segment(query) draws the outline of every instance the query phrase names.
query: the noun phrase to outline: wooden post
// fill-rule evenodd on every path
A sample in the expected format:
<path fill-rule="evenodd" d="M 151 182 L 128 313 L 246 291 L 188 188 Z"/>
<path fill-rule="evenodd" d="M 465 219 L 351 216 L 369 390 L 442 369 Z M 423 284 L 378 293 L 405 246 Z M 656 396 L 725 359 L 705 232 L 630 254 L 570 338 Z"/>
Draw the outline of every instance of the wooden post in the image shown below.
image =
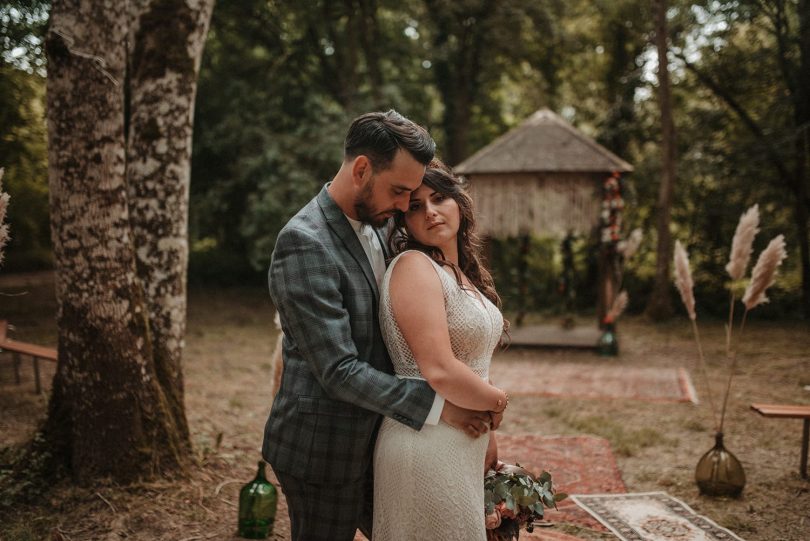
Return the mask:
<path fill-rule="evenodd" d="M 602 328 L 604 319 L 607 313 L 612 292 L 607 251 L 604 246 L 600 246 L 598 257 L 598 277 L 597 300 L 597 327 Z"/>
<path fill-rule="evenodd" d="M 36 355 L 33 358 L 34 373 L 35 375 L 35 380 L 36 394 L 41 394 L 40 372 L 39 367 L 39 359 Z"/>
<path fill-rule="evenodd" d="M 808 475 L 807 464 L 808 466 L 808 442 L 810 438 L 810 419 L 804 419 L 803 429 L 802 444 L 800 467 L 800 474 L 802 478 L 807 479 Z"/>
<path fill-rule="evenodd" d="M 13 363 L 15 375 L 15 381 L 18 386 L 21 382 L 20 378 L 19 367 L 21 362 L 20 358 L 20 354 L 17 352 L 13 352 Z"/>

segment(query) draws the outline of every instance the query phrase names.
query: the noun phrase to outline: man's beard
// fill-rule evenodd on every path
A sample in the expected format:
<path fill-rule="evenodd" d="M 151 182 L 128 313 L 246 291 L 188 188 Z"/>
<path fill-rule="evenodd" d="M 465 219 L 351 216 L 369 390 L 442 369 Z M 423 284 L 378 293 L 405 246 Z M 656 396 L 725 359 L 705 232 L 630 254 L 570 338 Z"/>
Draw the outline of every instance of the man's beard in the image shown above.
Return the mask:
<path fill-rule="evenodd" d="M 374 178 L 372 177 L 363 187 L 360 192 L 355 198 L 354 204 L 354 208 L 358 218 L 361 223 L 367 223 L 378 228 L 386 224 L 390 217 L 390 213 L 380 213 L 374 208 L 372 203 Z"/>

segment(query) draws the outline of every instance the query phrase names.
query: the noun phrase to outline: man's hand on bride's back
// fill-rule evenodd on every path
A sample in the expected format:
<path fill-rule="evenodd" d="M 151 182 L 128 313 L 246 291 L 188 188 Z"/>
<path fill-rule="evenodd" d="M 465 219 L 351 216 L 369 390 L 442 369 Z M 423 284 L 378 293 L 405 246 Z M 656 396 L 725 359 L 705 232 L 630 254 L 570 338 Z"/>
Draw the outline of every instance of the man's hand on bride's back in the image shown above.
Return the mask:
<path fill-rule="evenodd" d="M 446 400 L 441 415 L 441 419 L 447 424 L 465 432 L 470 436 L 476 438 L 489 432 L 491 422 L 490 413 L 486 411 L 474 411 L 459 407 Z"/>

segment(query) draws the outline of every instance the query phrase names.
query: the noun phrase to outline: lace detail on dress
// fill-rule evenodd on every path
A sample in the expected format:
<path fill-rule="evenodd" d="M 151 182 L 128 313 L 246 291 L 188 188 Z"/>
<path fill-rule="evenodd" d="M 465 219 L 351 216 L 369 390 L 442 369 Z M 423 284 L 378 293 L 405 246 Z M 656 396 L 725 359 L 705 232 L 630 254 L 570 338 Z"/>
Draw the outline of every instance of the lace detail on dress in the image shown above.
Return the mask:
<path fill-rule="evenodd" d="M 424 426 L 419 432 L 386 416 L 382 422 L 375 449 L 374 466 L 375 477 L 373 541 L 404 541 L 440 539 L 444 541 L 485 541 L 483 470 L 488 437 L 474 438 L 442 422 L 434 426 Z M 498 309 L 479 293 L 462 290 L 456 280 L 431 259 L 442 284 L 452 349 L 456 357 L 484 379 L 488 376 L 490 359 L 502 333 L 503 319 Z M 391 262 L 382 284 L 380 318 L 383 337 L 388 348 L 396 374 L 402 377 L 422 377 L 413 356 L 393 316 L 389 293 L 390 274 L 402 254 Z"/>
<path fill-rule="evenodd" d="M 380 319 L 382 335 L 388 349 L 396 374 L 405 377 L 422 377 L 414 358 L 395 320 L 390 298 L 389 287 L 392 271 L 400 257 L 409 252 L 415 252 L 428 259 L 434 267 L 441 281 L 443 291 L 452 350 L 456 358 L 469 365 L 474 372 L 483 378 L 487 378 L 491 356 L 501 337 L 503 325 L 503 319 L 499 310 L 479 292 L 462 289 L 456 281 L 455 277 L 449 274 L 439 264 L 422 252 L 410 251 L 398 255 L 390 264 L 382 283 Z"/>

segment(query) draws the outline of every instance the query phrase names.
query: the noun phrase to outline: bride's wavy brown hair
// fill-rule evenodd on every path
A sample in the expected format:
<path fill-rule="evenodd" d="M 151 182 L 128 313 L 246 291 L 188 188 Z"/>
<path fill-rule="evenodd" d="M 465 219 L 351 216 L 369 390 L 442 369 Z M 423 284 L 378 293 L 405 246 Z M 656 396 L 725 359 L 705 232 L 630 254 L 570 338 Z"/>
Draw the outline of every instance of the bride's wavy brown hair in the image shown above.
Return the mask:
<path fill-rule="evenodd" d="M 418 250 L 424 252 L 440 265 L 450 267 L 460 287 L 467 289 L 461 278 L 462 271 L 477 289 L 497 307 L 501 309 L 502 303 L 497 291 L 491 274 L 482 262 L 482 242 L 475 230 L 476 225 L 473 202 L 463 181 L 454 175 L 450 168 L 436 158 L 427 167 L 423 180 L 430 188 L 455 200 L 458 205 L 460 213 L 460 223 L 457 235 L 458 255 L 458 267 L 446 259 L 440 248 L 423 245 L 407 232 L 403 213 L 396 213 L 394 220 L 394 225 L 389 238 L 389 243 L 394 249 L 394 253 L 398 254 L 410 249 Z M 508 322 L 504 319 L 504 330 L 508 330 Z"/>

